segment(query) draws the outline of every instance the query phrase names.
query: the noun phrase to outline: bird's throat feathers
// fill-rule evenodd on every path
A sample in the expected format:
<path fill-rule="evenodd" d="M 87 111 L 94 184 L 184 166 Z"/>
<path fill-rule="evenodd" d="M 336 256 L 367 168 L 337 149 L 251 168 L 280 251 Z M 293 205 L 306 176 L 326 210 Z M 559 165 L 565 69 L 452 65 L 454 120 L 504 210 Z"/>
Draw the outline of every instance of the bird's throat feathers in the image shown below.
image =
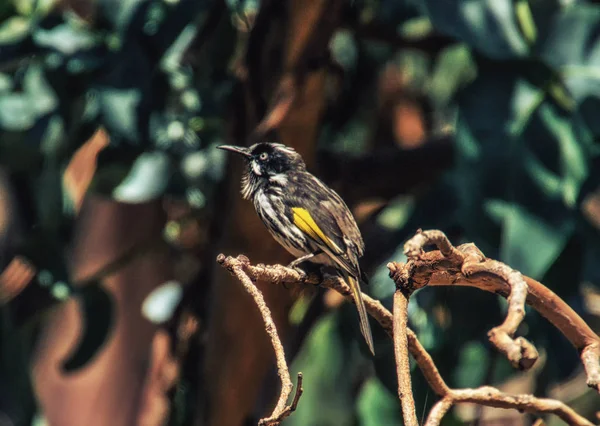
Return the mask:
<path fill-rule="evenodd" d="M 261 174 L 257 174 L 254 170 L 251 170 L 252 165 L 243 173 L 241 184 L 241 193 L 244 199 L 248 200 L 253 198 L 260 189 L 264 190 L 269 187 L 284 188 L 288 182 L 288 177 L 286 173 L 279 173 L 266 176 Z"/>
<path fill-rule="evenodd" d="M 250 200 L 260 187 L 265 185 L 261 182 L 261 178 L 250 171 L 251 170 L 246 170 L 242 176 L 241 187 L 241 191 L 242 197 L 246 200 Z"/>

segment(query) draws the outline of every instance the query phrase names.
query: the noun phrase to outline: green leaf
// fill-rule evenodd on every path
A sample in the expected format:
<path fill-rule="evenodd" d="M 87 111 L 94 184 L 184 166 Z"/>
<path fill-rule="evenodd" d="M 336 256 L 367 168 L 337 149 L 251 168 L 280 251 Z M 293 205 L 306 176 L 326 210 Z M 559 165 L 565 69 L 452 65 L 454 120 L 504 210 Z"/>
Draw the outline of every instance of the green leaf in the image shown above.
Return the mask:
<path fill-rule="evenodd" d="M 511 266 L 539 279 L 556 260 L 573 230 L 580 191 L 589 174 L 593 143 L 589 131 L 580 120 L 575 120 L 552 102 L 540 88 L 519 76 L 524 64 L 512 65 L 498 64 L 497 69 L 492 69 L 485 63 L 477 80 L 464 91 L 459 99 L 459 119 L 457 125 L 458 157 L 455 177 L 458 191 L 462 199 L 462 212 L 459 217 L 460 222 L 489 256 L 494 257 L 494 253 Z"/>
<path fill-rule="evenodd" d="M 171 319 L 177 307 L 183 296 L 183 289 L 180 283 L 176 281 L 168 281 L 153 290 L 144 300 L 142 304 L 142 315 L 151 322 L 155 324 L 162 324 Z"/>
<path fill-rule="evenodd" d="M 511 102 L 511 108 L 513 112 L 511 121 L 507 124 L 509 132 L 513 136 L 520 136 L 529 122 L 532 116 L 544 100 L 545 94 L 539 87 L 535 86 L 526 80 L 519 79 L 515 82 L 514 93 Z"/>
<path fill-rule="evenodd" d="M 528 0 L 517 0 L 515 3 L 515 9 L 518 22 L 522 32 L 528 44 L 534 44 L 537 38 L 537 30 L 536 25 L 533 18 L 531 9 Z"/>
<path fill-rule="evenodd" d="M 10 131 L 17 131 L 29 129 L 34 126 L 39 118 L 53 111 L 57 108 L 59 101 L 51 86 L 48 83 L 41 67 L 32 65 L 28 67 L 23 80 L 23 92 L 12 92 L 0 94 L 0 127 Z"/>
<path fill-rule="evenodd" d="M 128 89 L 116 89 L 108 87 L 104 87 L 96 91 L 105 123 L 111 134 L 119 135 L 133 141 L 138 139 L 139 135 L 137 120 L 137 110 L 142 96 L 139 88 Z"/>
<path fill-rule="evenodd" d="M 530 97 L 520 93 L 528 86 L 516 84 L 519 80 L 517 71 L 500 65 L 493 68 L 483 67 L 477 79 L 462 91 L 458 99 L 459 114 L 456 127 L 457 155 L 456 165 L 453 176 L 456 193 L 460 200 L 460 211 L 456 218 L 470 236 L 486 254 L 493 257 L 497 253 L 500 229 L 495 227 L 489 216 L 483 210 L 483 201 L 488 198 L 504 198 L 510 195 L 510 185 L 515 181 L 511 177 L 518 166 L 518 157 L 515 152 L 519 147 L 514 130 L 517 122 L 522 119 L 523 105 L 529 103 Z"/>
<path fill-rule="evenodd" d="M 389 230 L 396 230 L 401 228 L 405 225 L 413 210 L 414 206 L 414 198 L 407 196 L 405 197 L 399 197 L 388 204 L 384 210 L 377 216 L 377 221 L 380 226 Z"/>
<path fill-rule="evenodd" d="M 457 388 L 471 388 L 481 386 L 484 382 L 486 373 L 490 360 L 487 352 L 481 342 L 469 342 L 463 346 L 460 352 L 460 357 L 457 365 L 454 371 L 453 378 L 454 383 Z"/>
<path fill-rule="evenodd" d="M 458 38 L 483 53 L 493 58 L 502 59 L 527 56 L 529 49 L 528 44 L 521 31 L 517 18 L 514 1 L 510 0 L 424 0 L 427 12 L 434 26 L 437 30 Z"/>
<path fill-rule="evenodd" d="M 31 27 L 31 21 L 25 18 L 19 16 L 15 16 L 8 19 L 0 24 L 0 44 L 12 44 L 17 43 L 28 37 Z"/>
<path fill-rule="evenodd" d="M 170 71 L 176 70 L 181 64 L 183 55 L 188 49 L 195 37 L 198 29 L 196 23 L 190 23 L 185 27 L 166 51 L 161 60 L 161 67 L 163 70 Z"/>
<path fill-rule="evenodd" d="M 552 224 L 546 221 L 541 217 L 535 215 L 518 205 L 495 200 L 485 202 L 485 207 L 491 215 L 502 220 L 502 239 L 500 247 L 500 259 L 512 268 L 536 279 L 541 279 L 561 253 L 574 230 L 574 220 L 565 220 L 557 224 Z"/>
<path fill-rule="evenodd" d="M 363 386 L 357 402 L 359 422 L 361 426 L 372 426 L 387 425 L 402 424 L 402 416 L 400 406 L 396 395 L 392 394 L 373 376 Z"/>
<path fill-rule="evenodd" d="M 576 135 L 573 125 L 573 121 L 558 115 L 549 105 L 545 105 L 540 108 L 541 118 L 555 136 L 558 143 L 561 156 L 561 169 L 563 180 L 563 200 L 568 207 L 574 208 L 582 185 L 589 173 L 588 158 L 589 153 L 585 151 L 587 143 L 583 137 Z"/>
<path fill-rule="evenodd" d="M 329 43 L 332 58 L 345 69 L 351 70 L 355 68 L 358 58 L 358 50 L 354 39 L 351 32 L 346 30 L 338 30 L 333 35 Z"/>
<path fill-rule="evenodd" d="M 167 187 L 169 180 L 171 171 L 171 167 L 169 159 L 165 153 L 159 152 L 148 152 L 140 155 L 133 164 L 130 171 L 123 181 L 113 190 L 112 195 L 115 200 L 126 203 L 141 203 L 149 201 L 162 195 Z"/>
<path fill-rule="evenodd" d="M 287 426 L 303 426 L 324 425 L 349 426 L 353 425 L 353 378 L 357 364 L 356 351 L 346 351 L 337 324 L 338 313 L 333 313 L 325 316 L 316 324 L 307 338 L 302 349 L 290 367 L 291 372 L 302 371 L 304 378 L 304 392 L 299 404 L 295 413 L 286 420 Z"/>
<path fill-rule="evenodd" d="M 533 154 L 530 150 L 527 150 L 523 158 L 525 168 L 533 182 L 538 186 L 549 199 L 558 199 L 561 197 L 562 193 L 563 182 L 561 176 L 555 173 L 543 164 L 538 157 Z"/>
<path fill-rule="evenodd" d="M 50 29 L 38 28 L 33 32 L 33 40 L 39 46 L 55 50 L 65 55 L 71 55 L 80 51 L 89 49 L 99 44 L 102 39 L 96 34 L 84 27 L 77 27 L 68 23 L 63 23 Z"/>
<path fill-rule="evenodd" d="M 540 45 L 539 51 L 541 58 L 558 72 L 573 98 L 579 103 L 589 96 L 600 98 L 600 40 L 598 36 L 600 29 L 600 6 L 578 3 L 563 9 L 556 17 L 548 35 Z"/>
<path fill-rule="evenodd" d="M 26 16 L 31 16 L 35 14 L 40 15 L 46 15 L 54 7 L 58 0 L 17 0 L 13 2 L 19 14 Z"/>
<path fill-rule="evenodd" d="M 31 127 L 36 123 L 37 116 L 27 96 L 12 93 L 0 96 L 0 126 L 9 131 L 16 131 L 26 129 Z"/>
<path fill-rule="evenodd" d="M 10 75 L 9 75 L 5 73 L 0 73 L 0 93 L 8 92 L 12 89 L 13 85 L 13 81 Z"/>
<path fill-rule="evenodd" d="M 148 2 L 144 0 L 122 0 L 118 1 L 106 1 L 99 4 L 105 18 L 109 20 L 113 27 L 120 33 L 124 35 L 127 31 L 132 20 L 139 8 L 146 6 Z"/>
<path fill-rule="evenodd" d="M 460 44 L 455 46 L 451 46 L 441 52 L 437 59 L 431 80 L 429 91 L 430 95 L 438 105 L 443 106 L 449 104 L 458 90 L 462 88 L 468 83 L 472 82 L 476 76 L 476 66 L 471 53 L 465 44 Z"/>

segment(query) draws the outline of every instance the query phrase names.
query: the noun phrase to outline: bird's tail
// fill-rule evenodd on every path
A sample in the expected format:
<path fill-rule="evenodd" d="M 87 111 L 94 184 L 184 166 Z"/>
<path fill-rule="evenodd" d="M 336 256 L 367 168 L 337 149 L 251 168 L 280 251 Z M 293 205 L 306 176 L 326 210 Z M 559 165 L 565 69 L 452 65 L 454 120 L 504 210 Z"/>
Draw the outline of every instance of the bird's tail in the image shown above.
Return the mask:
<path fill-rule="evenodd" d="M 375 354 L 373 340 L 370 326 L 367 313 L 362 296 L 362 293 L 357 278 L 347 274 L 347 280 L 350 287 L 352 291 L 353 297 L 358 311 L 360 323 L 360 327 L 361 331 L 370 350 L 373 355 Z"/>

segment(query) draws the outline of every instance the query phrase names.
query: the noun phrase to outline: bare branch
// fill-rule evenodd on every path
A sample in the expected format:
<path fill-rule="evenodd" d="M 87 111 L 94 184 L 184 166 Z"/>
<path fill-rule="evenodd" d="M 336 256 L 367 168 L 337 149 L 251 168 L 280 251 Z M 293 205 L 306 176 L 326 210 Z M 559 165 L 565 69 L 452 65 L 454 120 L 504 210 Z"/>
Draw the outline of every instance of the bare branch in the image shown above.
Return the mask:
<path fill-rule="evenodd" d="M 587 385 L 595 389 L 600 392 L 600 342 L 592 342 L 594 343 L 587 344 L 581 351 L 580 355 L 587 377 Z"/>
<path fill-rule="evenodd" d="M 406 242 L 404 248 L 404 254 L 409 258 L 421 259 L 426 245 L 435 245 L 445 257 L 458 260 L 464 261 L 465 255 L 454 247 L 443 232 L 436 230 L 423 231 L 419 229 L 416 235 Z M 484 256 L 480 252 L 474 255 L 476 258 Z"/>
<path fill-rule="evenodd" d="M 394 297 L 393 328 L 393 335 L 398 385 L 398 393 L 401 403 L 404 422 L 405 426 L 418 426 L 418 420 L 416 414 L 411 382 L 410 367 L 408 352 L 408 338 L 407 334 L 408 326 L 408 309 L 409 295 L 398 288 L 395 293 Z"/>
<path fill-rule="evenodd" d="M 271 131 L 279 127 L 279 126 L 287 116 L 293 105 L 298 93 L 298 83 L 296 77 L 291 73 L 286 73 L 281 78 L 268 107 L 265 115 L 256 127 L 251 138 L 252 141 L 258 141 Z"/>
<path fill-rule="evenodd" d="M 490 340 L 508 359 L 514 367 L 524 370 L 531 368 L 538 359 L 539 355 L 536 349 L 529 341 L 522 337 L 513 340 L 514 333 L 525 317 L 525 310 L 524 308 L 528 290 L 527 285 L 522 276 L 519 272 L 513 270 L 506 265 L 500 262 L 492 260 L 487 260 L 482 263 L 476 264 L 472 264 L 465 262 L 463 265 L 463 273 L 467 276 L 477 273 L 486 272 L 497 276 L 507 282 L 511 288 L 511 292 L 508 298 L 508 312 L 505 320 L 503 324 L 490 330 L 488 334 Z"/>
<path fill-rule="evenodd" d="M 488 386 L 484 386 L 476 389 L 467 389 L 453 390 L 434 406 L 425 424 L 427 426 L 434 426 L 439 425 L 444 415 L 449 409 L 453 405 L 460 402 L 473 403 L 492 407 L 512 409 L 516 409 L 522 412 L 531 413 L 550 413 L 556 415 L 570 425 L 587 426 L 592 426 L 593 423 L 585 419 L 563 403 L 557 400 L 541 398 L 537 398 L 531 395 L 512 395 L 504 393 L 495 388 Z"/>
<path fill-rule="evenodd" d="M 507 317 L 504 323 L 490 332 L 490 340 L 514 365 L 524 369 L 531 367 L 537 357 L 537 352 L 531 343 L 522 338 L 513 339 L 512 335 L 523 318 L 523 300 L 546 318 L 564 334 L 579 352 L 588 377 L 588 386 L 597 390 L 600 382 L 600 338 L 570 306 L 554 293 L 542 284 L 513 270 L 502 263 L 487 259 L 474 244 L 465 244 L 454 248 L 441 231 L 425 231 L 419 233 L 405 244 L 405 250 L 410 260 L 405 264 L 395 263 L 390 267 L 391 275 L 395 282 L 416 289 L 427 285 L 434 286 L 460 285 L 474 287 L 501 295 L 509 299 L 509 308 Z M 424 253 L 422 249 L 429 244 L 435 244 L 439 250 Z"/>
<path fill-rule="evenodd" d="M 275 324 L 272 318 L 270 310 L 266 304 L 261 292 L 253 283 L 251 277 L 245 272 L 249 263 L 248 257 L 240 256 L 238 258 L 226 257 L 220 254 L 217 258 L 218 263 L 227 269 L 241 282 L 245 289 L 253 298 L 260 312 L 264 322 L 266 331 L 271 339 L 276 358 L 278 372 L 281 382 L 282 387 L 279 399 L 270 417 L 261 419 L 258 425 L 278 425 L 295 410 L 302 392 L 302 375 L 298 374 L 298 382 L 295 395 L 292 404 L 288 406 L 287 401 L 293 389 L 293 386 L 285 357 L 284 348 L 279 338 Z"/>
<path fill-rule="evenodd" d="M 448 397 L 444 397 L 435 404 L 432 408 L 426 421 L 425 426 L 435 426 L 441 424 L 442 419 L 453 406 L 454 404 L 452 398 Z"/>
<path fill-rule="evenodd" d="M 405 326 L 408 348 L 430 386 L 441 398 L 431 411 L 426 424 L 436 426 L 455 403 L 470 402 L 490 406 L 529 412 L 551 413 L 574 425 L 589 425 L 593 424 L 559 401 L 548 399 L 540 399 L 530 395 L 508 395 L 493 387 L 484 387 L 476 389 L 462 389 L 456 390 L 449 388 L 440 374 L 432 358 L 418 340 L 414 332 Z M 353 301 L 350 288 L 340 277 L 327 275 L 321 279 L 315 275 L 305 275 L 297 270 L 278 265 L 260 265 L 253 266 L 245 256 L 235 258 L 219 255 L 218 262 L 224 265 L 235 265 L 247 281 L 259 280 L 281 285 L 292 282 L 316 285 L 336 290 L 348 300 Z M 368 312 L 386 331 L 388 335 L 393 336 L 394 324 L 394 317 L 380 302 L 363 294 L 365 305 Z M 425 273 L 417 268 L 410 268 L 406 265 L 392 263 L 388 264 L 391 276 L 396 280 L 403 276 L 407 281 L 401 284 L 409 284 L 416 288 L 422 287 L 422 277 L 415 275 L 416 272 Z M 461 246 L 454 250 L 449 241 L 444 250 L 456 257 L 462 258 L 479 252 L 474 245 Z M 597 360 L 593 347 L 588 347 L 590 362 Z M 451 265 L 448 259 L 438 251 L 439 261 L 443 260 L 445 265 Z M 436 275 L 435 279 L 453 276 L 447 272 Z M 296 396 L 286 415 L 292 412 L 299 395 Z M 458 266 L 454 265 L 453 274 L 459 273 L 466 279 Z M 442 236 L 441 242 L 447 241 L 443 233 L 438 231 L 432 236 Z M 412 393 L 410 385 L 402 387 L 402 392 Z M 427 262 L 432 253 L 423 253 L 421 257 Z M 509 294 L 507 282 L 503 281 L 505 295 Z M 501 281 L 495 275 L 489 274 L 497 281 Z M 403 310 L 404 306 L 400 304 L 397 309 Z M 527 284 L 531 289 L 531 285 L 525 276 Z"/>

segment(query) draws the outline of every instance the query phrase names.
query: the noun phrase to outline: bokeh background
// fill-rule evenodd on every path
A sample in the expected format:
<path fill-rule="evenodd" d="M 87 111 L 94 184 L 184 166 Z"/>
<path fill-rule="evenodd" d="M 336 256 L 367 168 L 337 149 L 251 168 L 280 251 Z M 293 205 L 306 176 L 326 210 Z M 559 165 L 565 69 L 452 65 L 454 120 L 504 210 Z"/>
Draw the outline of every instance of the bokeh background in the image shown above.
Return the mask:
<path fill-rule="evenodd" d="M 238 190 L 242 163 L 214 148 L 221 143 L 245 145 L 253 138 L 282 141 L 300 151 L 311 170 L 343 195 L 359 222 L 367 247 L 362 263 L 372 282 L 363 290 L 390 307 L 393 287 L 385 265 L 390 260 L 403 261 L 402 244 L 419 228 L 444 230 L 454 243 L 474 242 L 488 257 L 498 259 L 547 285 L 564 299 L 596 329 L 600 328 L 600 144 L 600 4 L 581 0 L 1 0 L 0 5 L 0 267 L 0 425 L 204 425 L 237 426 L 254 424 L 273 407 L 279 388 L 272 350 L 255 306 L 239 284 L 215 263 L 216 254 L 244 254 L 256 263 L 287 263 L 292 259 L 270 237 Z M 305 390 L 297 411 L 283 423 L 289 426 L 402 425 L 391 340 L 373 323 L 377 356 L 371 359 L 361 339 L 355 309 L 328 291 L 260 283 L 285 345 L 292 375 L 302 370 Z M 473 289 L 424 288 L 411 299 L 410 323 L 452 387 L 474 387 L 489 383 L 511 393 L 529 393 L 561 399 L 595 422 L 600 403 L 597 393 L 587 388 L 576 350 L 544 319 L 529 310 L 519 333 L 532 341 L 542 353 L 539 363 L 528 373 L 517 372 L 487 343 L 486 332 L 501 321 L 507 305 L 502 298 Z M 511 411 L 461 405 L 445 419 L 446 424 L 529 424 L 537 418 Z M 418 414 L 425 416 L 436 398 L 415 368 L 413 382 Z"/>

